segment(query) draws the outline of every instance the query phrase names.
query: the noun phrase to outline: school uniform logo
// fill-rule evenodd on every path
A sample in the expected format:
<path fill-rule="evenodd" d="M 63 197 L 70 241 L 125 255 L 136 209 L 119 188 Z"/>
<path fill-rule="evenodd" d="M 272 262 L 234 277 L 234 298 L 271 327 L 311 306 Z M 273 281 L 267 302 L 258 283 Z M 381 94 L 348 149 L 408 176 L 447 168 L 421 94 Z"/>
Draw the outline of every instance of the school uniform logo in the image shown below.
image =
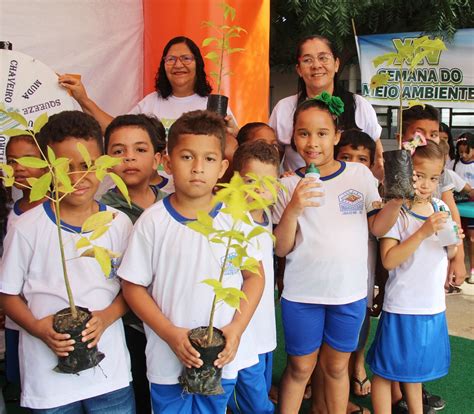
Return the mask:
<path fill-rule="evenodd" d="M 338 196 L 340 212 L 345 215 L 350 214 L 362 214 L 364 210 L 364 198 L 363 194 L 356 190 L 349 189 Z"/>
<path fill-rule="evenodd" d="M 231 275 L 236 273 L 240 270 L 231 262 L 233 258 L 237 257 L 237 255 L 235 251 L 230 251 L 227 257 L 226 267 L 225 268 L 224 275 Z M 222 256 L 221 261 L 221 266 L 224 262 L 226 256 Z"/>
<path fill-rule="evenodd" d="M 117 272 L 121 261 L 120 258 L 111 258 L 111 270 L 107 278 L 108 279 L 112 279 L 116 277 L 117 277 Z"/>

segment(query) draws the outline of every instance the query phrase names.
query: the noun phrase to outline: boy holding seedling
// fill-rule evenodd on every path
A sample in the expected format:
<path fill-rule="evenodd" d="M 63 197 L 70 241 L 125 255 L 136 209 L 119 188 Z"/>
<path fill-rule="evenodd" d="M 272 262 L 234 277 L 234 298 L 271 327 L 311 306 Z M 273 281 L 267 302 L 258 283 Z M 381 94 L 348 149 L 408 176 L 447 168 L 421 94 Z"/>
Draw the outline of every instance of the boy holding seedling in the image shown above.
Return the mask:
<path fill-rule="evenodd" d="M 229 263 L 225 270 L 225 284 L 243 290 L 247 296 L 248 302 L 240 301 L 240 313 L 225 304 L 217 309 L 214 320 L 214 326 L 222 330 L 226 340 L 226 346 L 214 362 L 215 367 L 223 367 L 223 394 L 208 396 L 185 393 L 178 380 L 184 367 L 200 367 L 203 363 L 201 356 L 192 346 L 188 336 L 189 329 L 207 325 L 214 295 L 209 286 L 201 283 L 203 279 L 217 277 L 220 272 L 220 266 L 226 255 L 225 246 L 209 242 L 205 237 L 184 224 L 197 218 L 198 211 L 207 211 L 212 218 L 214 226 L 223 229 L 231 229 L 230 216 L 221 211 L 221 205 L 212 209 L 213 188 L 228 166 L 228 161 L 224 159 L 225 135 L 225 123 L 219 116 L 207 111 L 193 111 L 185 114 L 172 125 L 168 138 L 168 153 L 165 157 L 165 170 L 173 175 L 176 192 L 160 201 L 143 213 L 136 223 L 118 273 L 123 280 L 124 295 L 132 310 L 144 321 L 147 338 L 146 356 L 154 414 L 197 414 L 225 412 L 226 405 L 235 385 L 238 370 L 252 365 L 258 362 L 252 339 L 245 330 L 259 302 L 264 286 L 264 279 L 247 271 L 241 271 Z"/>
<path fill-rule="evenodd" d="M 87 349 L 97 345 L 106 355 L 100 366 L 82 371 L 77 375 L 56 372 L 57 357 L 67 357 L 76 345 L 70 334 L 59 334 L 53 328 L 53 315 L 59 310 L 70 306 L 64 281 L 55 211 L 49 200 L 22 215 L 6 238 L 0 281 L 1 299 L 7 315 L 22 327 L 20 335 L 20 365 L 22 377 L 22 389 L 21 404 L 39 413 L 90 412 L 135 414 L 128 352 L 126 348 L 122 323 L 120 319 L 126 310 L 126 305 L 120 292 L 120 283 L 113 270 L 105 277 L 98 263 L 90 257 L 79 258 L 81 252 L 74 247 L 79 239 L 82 225 L 91 215 L 100 211 L 112 210 L 116 215 L 105 233 L 97 237 L 97 245 L 118 253 L 124 250 L 132 226 L 130 220 L 122 213 L 93 201 L 99 182 L 94 173 L 88 172 L 88 164 L 79 151 L 77 144 L 81 143 L 89 153 L 92 163 L 102 155 L 103 149 L 100 127 L 93 118 L 79 111 L 67 111 L 52 116 L 41 131 L 39 140 L 44 154 L 48 145 L 53 150 L 57 158 L 63 157 L 69 160 L 68 175 L 74 190 L 60 201 L 61 230 L 71 290 L 77 306 L 88 308 L 93 314 L 82 333 L 82 342 L 88 342 Z"/>
<path fill-rule="evenodd" d="M 263 257 L 262 261 L 265 275 L 265 288 L 259 304 L 249 325 L 248 329 L 253 331 L 258 340 L 256 347 L 259 359 L 258 363 L 250 367 L 240 370 L 237 379 L 234 395 L 229 401 L 229 406 L 234 414 L 240 413 L 269 414 L 274 413 L 274 407 L 268 396 L 272 381 L 272 371 L 273 351 L 276 347 L 275 299 L 274 264 L 271 216 L 263 209 L 251 211 L 254 223 L 265 228 L 267 232 L 260 235 L 259 242 Z M 233 166 L 248 183 L 254 180 L 246 174 L 255 174 L 260 180 L 264 177 L 273 177 L 276 181 L 278 177 L 280 161 L 278 147 L 263 140 L 247 141 L 238 147 L 233 159 Z M 273 200 L 271 191 L 262 189 L 259 195 L 268 200 Z"/>

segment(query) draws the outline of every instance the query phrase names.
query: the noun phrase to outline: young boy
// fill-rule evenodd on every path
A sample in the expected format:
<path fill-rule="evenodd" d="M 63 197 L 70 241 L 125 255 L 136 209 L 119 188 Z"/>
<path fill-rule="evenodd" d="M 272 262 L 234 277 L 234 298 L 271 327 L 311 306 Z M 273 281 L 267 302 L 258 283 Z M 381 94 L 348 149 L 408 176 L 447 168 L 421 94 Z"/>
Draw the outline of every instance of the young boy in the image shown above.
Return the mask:
<path fill-rule="evenodd" d="M 166 144 L 164 136 L 160 134 L 158 124 L 164 129 L 160 121 L 156 119 L 143 114 L 136 115 L 122 115 L 114 118 L 105 131 L 104 140 L 106 153 L 111 156 L 122 158 L 123 162 L 112 169 L 126 184 L 132 203 L 131 208 L 116 186 L 110 190 L 100 199 L 103 203 L 118 209 L 128 215 L 133 224 L 145 209 L 166 196 L 167 195 L 156 186 L 152 186 L 150 182 L 155 175 L 161 160 L 161 153 L 164 149 Z"/>
<path fill-rule="evenodd" d="M 7 232 L 11 230 L 18 218 L 25 212 L 44 202 L 44 198 L 30 203 L 30 190 L 27 186 L 27 178 L 38 178 L 45 173 L 44 169 L 31 168 L 25 167 L 16 162 L 16 159 L 27 156 L 41 158 L 40 150 L 35 143 L 33 138 L 29 135 L 21 135 L 10 138 L 6 146 L 7 164 L 13 167 L 15 180 L 14 188 L 22 192 L 22 197 L 15 202 L 8 216 L 7 223 Z M 6 377 L 8 382 L 20 386 L 20 372 L 18 354 L 19 335 L 20 327 L 11 320 L 10 318 L 6 317 L 5 322 L 6 372 Z"/>
<path fill-rule="evenodd" d="M 7 315 L 23 328 L 20 333 L 20 362 L 22 381 L 21 404 L 36 412 L 45 413 L 73 411 L 86 412 L 117 413 L 117 406 L 121 407 L 121 413 L 135 413 L 133 399 L 128 352 L 126 348 L 121 317 L 127 308 L 120 292 L 120 283 L 117 277 L 105 277 L 96 261 L 90 258 L 77 258 L 81 255 L 75 248 L 81 226 L 90 215 L 108 208 L 95 202 L 94 195 L 99 183 L 94 173 L 84 174 L 85 162 L 77 149 L 77 143 L 82 143 L 88 150 L 92 160 L 97 159 L 103 151 L 100 127 L 93 118 L 79 111 L 66 111 L 52 116 L 40 133 L 40 143 L 45 148 L 48 144 L 57 156 L 70 159 L 69 177 L 76 190 L 61 201 L 62 232 L 70 282 L 76 305 L 88 308 L 93 316 L 83 332 L 83 342 L 90 341 L 89 347 L 97 344 L 106 355 L 99 369 L 88 369 L 77 375 L 58 373 L 53 370 L 57 363 L 57 356 L 67 356 L 74 348 L 74 342 L 68 334 L 60 334 L 54 331 L 52 326 L 53 314 L 61 309 L 69 306 L 63 276 L 54 210 L 48 201 L 23 214 L 6 238 L 0 281 L 1 298 Z M 132 224 L 124 214 L 112 209 L 117 214 L 108 231 L 97 240 L 97 244 L 118 253 L 124 250 Z"/>
<path fill-rule="evenodd" d="M 246 271 L 240 271 L 229 268 L 225 286 L 242 287 L 248 298 L 248 302 L 241 302 L 240 314 L 224 304 L 215 314 L 215 326 L 222 330 L 226 339 L 226 345 L 214 364 L 219 367 L 224 367 L 222 383 L 225 393 L 220 395 L 206 396 L 184 393 L 177 380 L 184 367 L 198 367 L 202 365 L 199 353 L 192 347 L 188 337 L 189 329 L 207 325 L 213 296 L 212 289 L 200 282 L 206 278 L 218 276 L 221 262 L 225 255 L 224 245 L 210 243 L 205 237 L 186 226 L 186 222 L 195 219 L 198 211 L 208 211 L 213 218 L 215 226 L 222 229 L 231 229 L 231 223 L 228 215 L 223 213 L 219 207 L 212 209 L 213 188 L 228 166 L 228 161 L 223 158 L 225 141 L 225 124 L 218 115 L 205 111 L 193 111 L 185 114 L 174 123 L 169 132 L 168 141 L 168 154 L 165 158 L 165 169 L 174 177 L 175 193 L 157 203 L 142 214 L 136 223 L 129 244 L 118 273 L 123 280 L 124 295 L 132 310 L 144 321 L 147 338 L 146 355 L 154 414 L 181 414 L 218 413 L 225 412 L 225 407 L 234 387 L 238 370 L 255 364 L 258 360 L 252 339 L 245 330 L 254 312 L 263 291 L 264 279 Z"/>
<path fill-rule="evenodd" d="M 373 295 L 377 247 L 377 243 L 376 239 L 369 233 L 368 260 L 368 281 L 367 312 L 359 334 L 359 340 L 356 351 L 352 353 L 349 363 L 349 372 L 352 390 L 355 396 L 360 397 L 365 397 L 369 395 L 371 391 L 371 384 L 365 368 L 365 348 L 370 328 L 370 320 L 369 311 L 373 304 Z M 356 129 L 344 131 L 341 135 L 340 141 L 335 147 L 334 153 L 335 159 L 340 161 L 361 163 L 370 169 L 373 167 L 375 156 L 375 143 L 369 135 Z M 348 412 L 358 411 L 364 412 L 363 407 L 350 401 L 348 402 Z M 374 176 L 374 186 L 378 188 L 378 181 Z"/>
<path fill-rule="evenodd" d="M 274 412 L 274 407 L 268 397 L 272 380 L 272 369 L 273 351 L 276 347 L 276 326 L 275 322 L 273 242 L 271 237 L 272 229 L 271 217 L 262 209 L 253 211 L 251 215 L 255 223 L 264 227 L 269 233 L 263 233 L 259 240 L 262 253 L 265 278 L 265 288 L 261 300 L 249 325 L 248 329 L 253 331 L 259 340 L 256 349 L 259 355 L 259 363 L 239 371 L 233 398 L 228 401 L 233 413 L 246 413 L 265 414 Z M 270 176 L 277 179 L 280 162 L 277 147 L 262 140 L 248 141 L 240 146 L 234 154 L 233 166 L 247 182 L 252 180 L 245 174 L 252 173 L 260 177 Z M 271 194 L 267 189 L 262 195 L 267 199 L 271 199 Z"/>

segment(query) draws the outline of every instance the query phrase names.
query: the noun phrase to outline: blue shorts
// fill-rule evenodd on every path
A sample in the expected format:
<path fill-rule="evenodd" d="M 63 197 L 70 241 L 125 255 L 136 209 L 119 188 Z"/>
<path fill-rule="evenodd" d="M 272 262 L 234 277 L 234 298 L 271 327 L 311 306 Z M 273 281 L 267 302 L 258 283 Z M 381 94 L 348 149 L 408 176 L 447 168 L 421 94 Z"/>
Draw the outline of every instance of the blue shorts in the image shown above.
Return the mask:
<path fill-rule="evenodd" d="M 5 365 L 6 377 L 9 382 L 15 384 L 20 384 L 19 354 L 18 352 L 19 342 L 19 331 L 13 329 L 5 328 L 5 347 L 6 351 L 5 358 Z"/>
<path fill-rule="evenodd" d="M 292 302 L 282 298 L 281 303 L 286 352 L 293 356 L 301 356 L 310 354 L 319 349 L 323 342 L 339 352 L 353 352 L 357 347 L 360 331 L 366 312 L 367 302 L 366 298 L 348 304 L 336 305 L 310 304 L 306 303 Z"/>
<path fill-rule="evenodd" d="M 366 344 L 368 337 L 370 329 L 370 312 L 369 308 L 367 308 L 366 313 L 366 315 L 362 324 L 360 332 L 357 346 L 356 351 L 360 351 L 363 350 Z"/>
<path fill-rule="evenodd" d="M 249 413 L 256 414 L 273 414 L 275 410 L 273 403 L 269 399 L 268 394 L 271 386 L 272 378 L 273 352 L 260 354 L 258 363 L 250 367 L 240 370 L 238 375 L 236 384 L 233 395 L 229 400 L 228 405 L 233 414 Z"/>
<path fill-rule="evenodd" d="M 181 385 L 177 384 L 167 385 L 151 383 L 151 395 L 153 411 L 154 414 L 200 414 L 225 413 L 228 401 L 232 394 L 236 383 L 236 379 L 222 379 L 222 386 L 225 392 L 219 395 L 206 396 L 195 394 L 184 393 Z"/>
<path fill-rule="evenodd" d="M 135 414 L 135 403 L 132 385 L 131 385 L 124 388 L 93 397 L 54 408 L 46 409 L 32 409 L 31 412 L 39 414 L 91 414 Z"/>
<path fill-rule="evenodd" d="M 373 373 L 389 380 L 410 383 L 417 383 L 434 380 L 448 374 L 450 363 L 450 347 L 445 312 L 433 315 L 417 315 L 397 314 L 386 312 L 382 312 L 375 337 L 367 356 L 367 361 Z"/>

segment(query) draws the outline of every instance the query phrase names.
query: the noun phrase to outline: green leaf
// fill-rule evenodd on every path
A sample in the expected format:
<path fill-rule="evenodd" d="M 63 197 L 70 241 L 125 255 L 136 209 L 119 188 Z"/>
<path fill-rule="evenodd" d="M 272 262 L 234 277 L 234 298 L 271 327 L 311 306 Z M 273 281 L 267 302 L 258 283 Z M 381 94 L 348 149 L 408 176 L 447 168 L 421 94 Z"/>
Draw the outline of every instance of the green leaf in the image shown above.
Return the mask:
<path fill-rule="evenodd" d="M 421 101 L 417 100 L 409 100 L 408 103 L 408 108 L 410 108 L 414 106 L 423 106 L 421 107 L 425 108 L 425 104 Z"/>
<path fill-rule="evenodd" d="M 10 128 L 12 129 L 8 129 L 1 132 L 2 134 L 3 135 L 12 137 L 22 135 L 30 135 L 32 134 L 27 131 L 22 129 L 14 128 Z"/>
<path fill-rule="evenodd" d="M 227 50 L 227 54 L 230 54 L 228 55 L 238 52 L 242 52 L 246 49 L 242 48 L 231 48 Z"/>
<path fill-rule="evenodd" d="M 45 112 L 44 112 L 35 119 L 33 126 L 33 130 L 36 135 L 47 122 L 48 120 L 48 114 Z"/>
<path fill-rule="evenodd" d="M 107 173 L 111 178 L 130 206 L 131 206 L 131 201 L 126 184 L 124 182 L 121 177 L 116 174 L 112 172 Z"/>
<path fill-rule="evenodd" d="M 82 226 L 82 233 L 93 231 L 103 226 L 110 224 L 114 217 L 114 214 L 110 211 L 101 211 L 90 216 L 86 219 Z"/>
<path fill-rule="evenodd" d="M 52 180 L 52 176 L 50 172 L 47 172 L 35 181 L 31 188 L 30 195 L 30 202 L 36 201 L 40 200 L 45 197 L 50 190 Z"/>
<path fill-rule="evenodd" d="M 216 51 L 211 51 L 205 55 L 205 59 L 206 58 L 212 61 L 217 64 L 219 61 L 219 56 Z"/>
<path fill-rule="evenodd" d="M 12 166 L 4 163 L 0 163 L 0 170 L 2 170 L 7 177 L 11 177 L 14 175 L 14 171 Z"/>
<path fill-rule="evenodd" d="M 409 67 L 412 72 L 420 62 L 433 51 L 429 50 L 424 50 L 424 51 L 417 53 L 412 59 Z"/>
<path fill-rule="evenodd" d="M 103 155 L 101 156 L 95 160 L 94 165 L 97 169 L 108 169 L 118 165 L 121 164 L 122 160 L 121 158 L 113 157 L 107 155 Z"/>
<path fill-rule="evenodd" d="M 260 275 L 260 263 L 255 258 L 251 257 L 249 257 L 244 263 L 241 267 L 241 270 L 246 270 Z"/>
<path fill-rule="evenodd" d="M 90 241 L 85 237 L 81 237 L 77 242 L 76 245 L 76 249 L 78 249 L 89 246 L 91 245 Z"/>
<path fill-rule="evenodd" d="M 389 76 L 387 73 L 380 73 L 373 76 L 372 76 L 370 84 L 370 88 L 373 89 L 388 84 Z"/>
<path fill-rule="evenodd" d="M 400 57 L 397 53 L 391 53 L 381 55 L 374 58 L 373 61 L 374 67 L 377 67 L 386 62 L 390 65 L 391 64 L 393 64 L 394 60 Z"/>
<path fill-rule="evenodd" d="M 107 232 L 110 226 L 106 225 L 99 227 L 95 230 L 93 232 L 91 236 L 90 235 L 90 240 L 95 240 L 97 239 Z"/>
<path fill-rule="evenodd" d="M 187 223 L 186 222 L 187 227 L 203 235 L 204 237 L 208 238 L 211 234 L 215 233 L 215 229 L 204 225 L 198 221 L 191 221 Z"/>
<path fill-rule="evenodd" d="M 29 177 L 27 178 L 26 179 L 28 184 L 32 187 L 38 179 L 38 178 L 33 177 Z"/>
<path fill-rule="evenodd" d="M 54 166 L 54 162 L 56 159 L 55 153 L 54 152 L 52 148 L 48 145 L 47 148 L 47 154 L 49 162 Z"/>
<path fill-rule="evenodd" d="M 222 288 L 222 283 L 215 279 L 206 279 L 201 282 L 208 285 L 214 288 Z"/>
<path fill-rule="evenodd" d="M 103 273 L 107 276 L 110 274 L 111 270 L 111 259 L 108 252 L 105 248 L 98 246 L 93 246 L 94 256 L 96 260 L 99 264 L 101 268 Z"/>
<path fill-rule="evenodd" d="M 91 158 L 89 153 L 86 147 L 80 142 L 77 143 L 77 148 L 81 155 L 87 166 L 87 168 L 90 168 L 91 166 Z"/>
<path fill-rule="evenodd" d="M 26 128 L 28 127 L 28 122 L 20 113 L 11 111 L 7 112 L 8 111 L 0 111 L 4 113 L 8 116 Z"/>
<path fill-rule="evenodd" d="M 52 167 L 57 168 L 55 169 L 60 169 L 65 172 L 69 172 L 69 159 L 64 157 L 53 159 L 55 160 L 51 162 Z"/>
<path fill-rule="evenodd" d="M 35 168 L 39 169 L 48 167 L 48 165 L 47 161 L 40 159 L 42 158 L 32 157 L 22 157 L 15 160 L 21 165 L 28 168 Z"/>
<path fill-rule="evenodd" d="M 264 233 L 270 233 L 262 226 L 255 226 L 250 232 L 249 234 L 248 232 L 247 239 L 249 240 Z"/>
<path fill-rule="evenodd" d="M 54 169 L 54 173 L 57 180 L 59 184 L 58 188 L 60 184 L 62 187 L 61 191 L 65 193 L 70 193 L 74 191 L 74 189 L 72 186 L 70 178 L 67 173 L 64 169 L 63 167 L 55 167 Z"/>
<path fill-rule="evenodd" d="M 95 174 L 97 179 L 100 181 L 104 181 L 103 180 L 107 174 L 107 172 L 105 170 L 101 169 L 97 170 L 96 170 Z"/>
<path fill-rule="evenodd" d="M 11 187 L 13 186 L 15 181 L 14 178 L 15 177 L 0 177 L 3 179 L 3 183 L 5 187 Z"/>
<path fill-rule="evenodd" d="M 205 39 L 204 39 L 202 43 L 202 47 L 205 47 L 209 45 L 213 42 L 218 42 L 218 39 L 215 37 L 209 37 Z"/>

